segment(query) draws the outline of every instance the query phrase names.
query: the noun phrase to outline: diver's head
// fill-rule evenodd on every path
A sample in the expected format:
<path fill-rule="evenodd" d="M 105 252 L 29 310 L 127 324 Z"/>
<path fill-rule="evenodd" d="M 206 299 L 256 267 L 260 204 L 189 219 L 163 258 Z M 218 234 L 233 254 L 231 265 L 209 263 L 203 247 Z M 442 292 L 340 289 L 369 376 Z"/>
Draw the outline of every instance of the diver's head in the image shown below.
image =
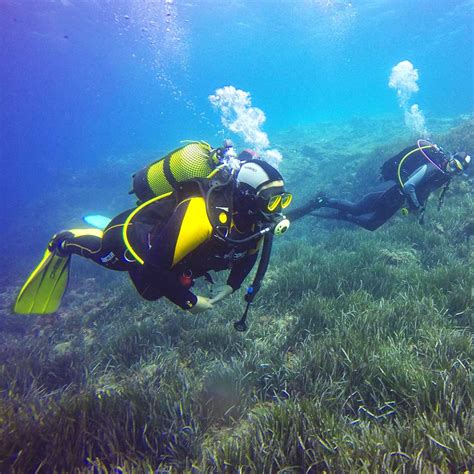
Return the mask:
<path fill-rule="evenodd" d="M 279 172 L 267 162 L 256 159 L 243 163 L 236 177 L 237 185 L 235 199 L 235 208 L 238 212 L 242 212 L 253 217 L 256 221 L 273 223 L 281 220 L 282 216 L 281 211 L 288 207 L 292 199 L 292 194 L 285 192 L 284 182 L 283 178 Z"/>
<path fill-rule="evenodd" d="M 451 174 L 462 174 L 467 168 L 471 162 L 471 156 L 464 152 L 457 152 L 449 158 L 446 164 L 446 171 Z"/>

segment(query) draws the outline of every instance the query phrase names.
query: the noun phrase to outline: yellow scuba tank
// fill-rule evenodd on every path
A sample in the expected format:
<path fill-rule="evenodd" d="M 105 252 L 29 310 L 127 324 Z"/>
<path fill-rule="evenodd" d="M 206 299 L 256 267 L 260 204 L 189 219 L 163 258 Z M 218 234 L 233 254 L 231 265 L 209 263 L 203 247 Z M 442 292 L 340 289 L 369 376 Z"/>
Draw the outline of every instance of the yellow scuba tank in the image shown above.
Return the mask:
<path fill-rule="evenodd" d="M 206 178 L 219 164 L 219 159 L 217 154 L 208 143 L 201 141 L 195 141 L 187 144 L 175 150 L 139 171 L 133 175 L 133 187 L 131 193 L 135 193 L 140 201 L 146 201 L 155 197 L 175 190 L 179 183 L 195 178 Z"/>

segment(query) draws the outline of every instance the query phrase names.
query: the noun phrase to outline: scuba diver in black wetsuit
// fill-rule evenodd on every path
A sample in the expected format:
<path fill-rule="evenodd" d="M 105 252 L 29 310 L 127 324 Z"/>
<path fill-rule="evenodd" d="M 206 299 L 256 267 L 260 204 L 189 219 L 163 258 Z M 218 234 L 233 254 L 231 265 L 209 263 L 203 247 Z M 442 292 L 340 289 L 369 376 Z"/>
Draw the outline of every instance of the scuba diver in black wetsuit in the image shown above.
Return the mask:
<path fill-rule="evenodd" d="M 381 169 L 381 178 L 386 181 L 379 185 L 357 202 L 353 202 L 345 200 L 329 198 L 324 195 L 318 195 L 308 203 L 288 213 L 288 217 L 293 221 L 317 209 L 324 207 L 335 209 L 340 211 L 334 214 L 316 214 L 320 217 L 348 221 L 372 231 L 377 229 L 399 210 L 406 214 L 411 211 L 420 213 L 420 223 L 423 223 L 425 209 L 427 200 L 431 192 L 443 187 L 439 203 L 440 208 L 446 191 L 453 176 L 460 174 L 470 165 L 471 157 L 464 152 L 459 152 L 453 155 L 448 155 L 437 146 L 424 140 L 418 140 L 417 144 L 407 148 L 385 162 Z M 407 201 L 408 208 L 403 207 Z"/>
<path fill-rule="evenodd" d="M 219 301 L 238 289 L 255 264 L 262 241 L 266 261 L 260 261 L 259 268 L 262 279 L 270 255 L 272 236 L 285 233 L 290 223 L 280 212 L 290 204 L 292 196 L 285 191 L 283 178 L 278 171 L 266 162 L 256 159 L 241 162 L 246 156 L 242 156 L 238 164 L 217 166 L 206 178 L 178 180 L 175 166 L 174 178 L 169 166 L 181 156 L 189 158 L 191 147 L 187 145 L 169 154 L 169 163 L 159 161 L 145 169 L 149 179 L 143 180 L 144 173 L 135 175 L 134 191 L 140 198 L 154 196 L 141 200 L 139 206 L 124 212 L 108 222 L 104 229 L 75 229 L 63 231 L 53 237 L 43 259 L 22 288 L 14 309 L 19 313 L 49 313 L 57 310 L 66 287 L 71 254 L 76 254 L 92 260 L 105 268 L 127 272 L 140 295 L 149 300 L 155 300 L 163 296 L 182 308 L 197 313 L 210 309 Z M 220 271 L 230 269 L 227 284 L 213 299 L 195 295 L 190 289 L 195 279 L 207 275 L 210 270 Z M 158 182 L 155 168 L 158 163 L 164 168 L 168 184 L 173 181 L 172 190 L 155 197 L 153 188 Z M 201 142 L 199 152 L 204 157 Z"/>

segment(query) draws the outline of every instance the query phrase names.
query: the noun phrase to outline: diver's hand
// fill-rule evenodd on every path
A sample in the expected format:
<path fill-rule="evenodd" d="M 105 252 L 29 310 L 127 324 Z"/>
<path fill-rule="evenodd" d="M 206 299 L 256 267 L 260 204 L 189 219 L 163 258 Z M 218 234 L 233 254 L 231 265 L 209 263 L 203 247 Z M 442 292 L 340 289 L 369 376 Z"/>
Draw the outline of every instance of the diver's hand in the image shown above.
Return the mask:
<path fill-rule="evenodd" d="M 409 196 L 406 201 L 407 203 L 407 208 L 408 208 L 410 213 L 416 213 L 420 211 L 422 209 L 422 205 L 413 201 Z"/>
<path fill-rule="evenodd" d="M 197 301 L 195 305 L 193 307 L 189 309 L 189 312 L 193 314 L 198 314 L 208 310 L 213 309 L 213 305 L 211 300 L 207 297 L 197 296 Z"/>
<path fill-rule="evenodd" d="M 214 304 L 221 301 L 233 293 L 233 288 L 229 285 L 225 284 L 216 296 L 211 299 L 210 300 L 210 304 Z"/>

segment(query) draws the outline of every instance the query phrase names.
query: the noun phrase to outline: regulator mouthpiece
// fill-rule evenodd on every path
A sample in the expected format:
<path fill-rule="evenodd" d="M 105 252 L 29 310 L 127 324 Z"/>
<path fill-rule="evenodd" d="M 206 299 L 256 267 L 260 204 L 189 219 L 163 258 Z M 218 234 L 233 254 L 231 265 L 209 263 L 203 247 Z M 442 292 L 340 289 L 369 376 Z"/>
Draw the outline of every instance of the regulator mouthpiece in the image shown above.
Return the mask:
<path fill-rule="evenodd" d="M 290 222 L 286 217 L 282 216 L 282 219 L 277 223 L 273 229 L 273 233 L 275 236 L 279 236 L 285 233 L 288 229 L 290 225 Z"/>

